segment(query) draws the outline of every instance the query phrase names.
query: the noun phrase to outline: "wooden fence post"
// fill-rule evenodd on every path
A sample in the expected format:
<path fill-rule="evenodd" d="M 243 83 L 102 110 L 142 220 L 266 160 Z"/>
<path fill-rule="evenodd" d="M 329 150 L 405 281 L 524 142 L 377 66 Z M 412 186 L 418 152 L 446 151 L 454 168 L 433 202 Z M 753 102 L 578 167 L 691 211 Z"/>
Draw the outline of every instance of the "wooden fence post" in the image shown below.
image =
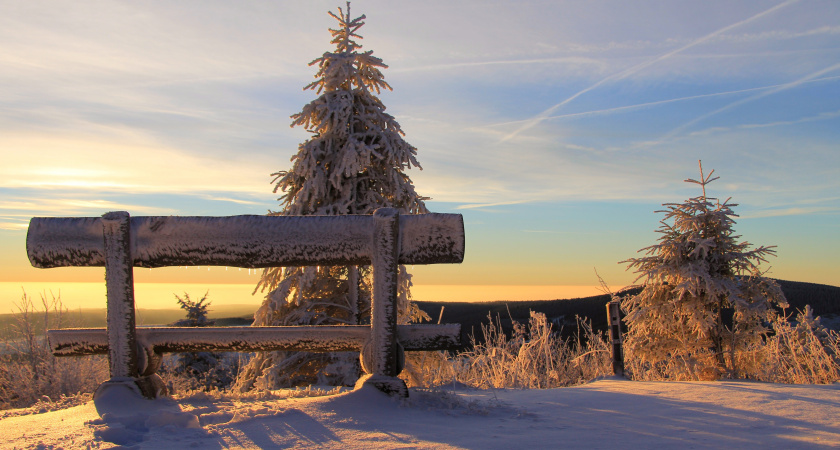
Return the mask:
<path fill-rule="evenodd" d="M 615 376 L 624 376 L 624 362 L 622 344 L 622 337 L 620 325 L 620 305 L 618 301 L 610 301 L 606 306 L 607 313 L 609 321 L 609 337 L 612 344 L 612 360 L 613 372 Z"/>
<path fill-rule="evenodd" d="M 359 267 L 355 265 L 347 266 L 348 274 L 348 278 L 347 282 L 348 286 L 348 300 L 352 313 L 352 317 L 351 324 L 355 325 L 362 324 L 362 308 L 360 296 L 360 292 Z"/>

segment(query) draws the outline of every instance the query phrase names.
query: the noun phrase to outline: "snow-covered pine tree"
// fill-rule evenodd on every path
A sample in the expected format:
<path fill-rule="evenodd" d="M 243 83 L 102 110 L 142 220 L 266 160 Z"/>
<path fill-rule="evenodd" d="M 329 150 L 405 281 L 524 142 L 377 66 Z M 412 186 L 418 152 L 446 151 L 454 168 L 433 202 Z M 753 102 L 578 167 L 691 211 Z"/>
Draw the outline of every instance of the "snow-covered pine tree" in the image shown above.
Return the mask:
<path fill-rule="evenodd" d="M 179 353 L 175 359 L 176 363 L 174 367 L 165 367 L 164 370 L 180 377 L 181 387 L 186 390 L 202 390 L 225 389 L 234 382 L 234 374 L 238 371 L 238 367 L 232 367 L 224 362 L 224 354 L 212 352 L 187 352 Z M 213 326 L 215 322 L 207 317 L 210 304 L 208 300 L 209 290 L 202 298 L 196 301 L 191 299 L 188 293 L 184 292 L 184 297 L 175 295 L 178 304 L 186 313 L 186 318 L 179 320 L 170 325 L 178 327 L 204 327 Z M 174 391 L 174 386 L 170 385 L 170 391 Z"/>
<path fill-rule="evenodd" d="M 183 298 L 175 294 L 175 297 L 180 308 L 186 312 L 186 318 L 180 319 L 172 324 L 173 326 L 184 327 L 199 327 L 212 326 L 215 322 L 208 319 L 207 315 L 210 303 L 207 299 L 209 294 L 208 290 L 203 297 L 197 301 L 191 300 L 188 293 L 185 292 Z"/>
<path fill-rule="evenodd" d="M 733 229 L 735 213 L 730 209 L 738 205 L 706 196 L 706 186 L 719 177 L 712 178 L 713 171 L 706 176 L 700 163 L 700 180 L 689 179 L 684 181 L 702 186 L 702 195 L 687 200 L 680 204 L 666 203 L 665 217 L 661 222 L 659 243 L 642 249 L 648 256 L 623 261 L 644 279 L 643 289 L 639 294 L 623 298 L 622 304 L 628 329 L 624 345 L 628 360 L 632 358 L 663 378 L 676 379 L 706 379 L 742 376 L 738 366 L 739 353 L 762 339 L 775 312 L 773 304 L 786 307 L 787 303 L 778 284 L 761 273 L 759 267 L 766 257 L 775 254 L 773 247 L 752 248 L 748 242 L 740 242 Z"/>
<path fill-rule="evenodd" d="M 345 11 L 338 7 L 338 14 L 328 13 L 339 23 L 335 29 L 329 29 L 335 49 L 309 63 L 318 67 L 314 82 L 303 89 L 316 91 L 318 97 L 293 116 L 292 127 L 301 126 L 311 133 L 311 137 L 300 145 L 290 170 L 274 173 L 275 192 L 284 192 L 279 199 L 282 209 L 272 215 L 323 215 L 368 214 L 381 207 L 392 207 L 409 214 L 427 213 L 424 198 L 417 194 L 406 170 L 420 165 L 415 158 L 416 149 L 403 139 L 404 133 L 377 96 L 382 89 L 391 89 L 380 70 L 387 67 L 372 51 L 361 51 L 359 30 L 364 24 L 365 15 L 351 19 L 349 1 Z M 254 326 L 356 324 L 368 322 L 371 290 L 370 267 L 290 267 L 265 269 L 254 291 L 269 292 L 256 314 Z M 254 387 L 271 388 L 312 384 L 351 385 L 358 377 L 358 354 L 334 354 L 291 352 L 259 353 L 244 369 L 238 381 L 239 389 L 245 391 Z M 411 276 L 400 266 L 398 310 L 400 324 L 427 318 L 410 300 Z"/>

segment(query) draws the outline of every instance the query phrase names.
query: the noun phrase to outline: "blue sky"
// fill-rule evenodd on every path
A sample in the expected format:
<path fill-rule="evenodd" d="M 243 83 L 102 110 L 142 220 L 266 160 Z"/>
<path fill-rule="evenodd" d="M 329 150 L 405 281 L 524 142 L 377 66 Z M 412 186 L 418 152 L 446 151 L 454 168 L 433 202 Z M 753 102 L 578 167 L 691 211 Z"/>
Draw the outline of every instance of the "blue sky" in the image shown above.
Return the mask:
<path fill-rule="evenodd" d="M 367 14 L 362 44 L 389 65 L 384 77 L 395 89 L 380 96 L 416 148 L 423 170 L 410 173 L 419 193 L 431 197 L 430 210 L 465 214 L 468 252 L 464 265 L 416 267 L 418 284 L 597 285 L 593 267 L 612 285 L 629 284 L 635 277 L 616 262 L 635 256 L 637 250 L 655 242 L 659 205 L 700 194 L 682 179 L 698 177 L 697 160 L 722 178 L 710 186 L 710 195 L 732 198 L 741 217 L 735 229 L 750 243 L 779 246 L 769 275 L 779 278 L 839 285 L 840 221 L 840 1 L 437 1 L 411 2 L 366 0 L 353 2 L 351 15 Z M 343 3 L 320 1 L 212 1 L 76 2 L 4 1 L 0 8 L 0 281 L 21 282 L 57 277 L 66 281 L 101 281 L 100 271 L 52 272 L 28 268 L 24 250 L 25 228 L 31 216 L 97 216 L 111 210 L 126 210 L 135 215 L 226 215 L 263 213 L 277 205 L 269 174 L 286 168 L 307 132 L 289 127 L 290 117 L 315 95 L 302 89 L 315 73 L 308 63 L 330 48 L 328 29 L 335 23 L 326 13 Z"/>

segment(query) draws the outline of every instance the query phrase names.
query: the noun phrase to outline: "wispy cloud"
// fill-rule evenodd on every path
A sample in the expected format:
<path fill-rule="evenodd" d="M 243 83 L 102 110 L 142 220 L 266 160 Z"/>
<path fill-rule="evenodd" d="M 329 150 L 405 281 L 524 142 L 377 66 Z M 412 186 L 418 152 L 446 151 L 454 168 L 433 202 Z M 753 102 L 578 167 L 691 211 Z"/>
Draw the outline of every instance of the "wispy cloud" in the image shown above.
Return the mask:
<path fill-rule="evenodd" d="M 840 110 L 835 111 L 825 112 L 816 115 L 808 116 L 793 120 L 765 122 L 766 123 L 747 123 L 729 127 L 723 126 L 712 127 L 702 130 L 692 132 L 687 135 L 692 137 L 724 132 L 735 129 L 750 129 L 767 128 L 785 126 L 790 126 L 805 123 L 834 119 L 840 117 Z"/>
<path fill-rule="evenodd" d="M 239 204 L 244 205 L 257 205 L 262 204 L 262 202 L 258 202 L 245 200 L 226 197 L 212 196 L 205 196 L 206 199 L 214 201 L 227 202 Z"/>
<path fill-rule="evenodd" d="M 0 220 L 0 230 L 15 231 L 24 231 L 28 229 L 29 223 L 7 222 Z"/>
<path fill-rule="evenodd" d="M 267 163 L 257 155 L 247 160 L 221 160 L 187 152 L 180 148 L 161 145 L 150 139 L 136 136 L 122 143 L 118 136 L 101 138 L 78 134 L 38 136 L 19 134 L 0 135 L 0 147 L 6 149 L 3 165 L 0 169 L 0 187 L 48 190 L 62 190 L 71 189 L 75 192 L 95 193 L 104 191 L 130 193 L 199 193 L 233 192 L 269 198 L 273 196 L 268 186 L 270 170 L 265 169 Z"/>
<path fill-rule="evenodd" d="M 830 112 L 824 112 L 814 116 L 809 116 L 794 120 L 784 121 L 777 121 L 765 123 L 761 123 L 745 124 L 739 125 L 739 128 L 760 128 L 795 125 L 798 124 L 832 119 L 840 117 L 840 110 Z"/>
<path fill-rule="evenodd" d="M 525 122 L 525 124 L 502 138 L 501 142 L 507 141 L 515 137 L 519 134 L 537 125 L 546 119 L 558 109 L 579 97 L 607 83 L 624 79 L 655 64 L 662 62 L 688 49 L 704 43 L 730 30 L 747 24 L 795 3 L 800 0 L 788 0 L 743 20 L 717 30 L 678 48 L 653 59 L 635 65 L 625 70 L 605 78 L 573 95 L 549 108 Z"/>
<path fill-rule="evenodd" d="M 780 30 L 765 31 L 758 33 L 750 33 L 723 35 L 718 36 L 715 40 L 723 42 L 752 42 L 774 40 L 783 40 L 796 39 L 806 37 L 823 36 L 840 35 L 840 26 L 824 26 L 799 32 L 794 31 Z"/>
<path fill-rule="evenodd" d="M 548 64 L 581 65 L 595 66 L 602 68 L 608 66 L 602 61 L 597 59 L 586 57 L 569 56 L 565 57 L 537 58 L 524 59 L 520 58 L 513 58 L 505 60 L 496 60 L 452 63 L 434 64 L 410 67 L 402 66 L 394 69 L 390 69 L 388 73 L 406 73 L 450 70 L 464 68 L 471 68 L 497 66 L 512 66 L 533 65 L 538 64 L 543 65 Z"/>
<path fill-rule="evenodd" d="M 753 33 L 742 33 L 718 34 L 708 42 L 733 44 L 754 43 L 773 41 L 785 41 L 789 40 L 813 37 L 830 37 L 840 34 L 840 26 L 823 26 L 815 28 L 801 31 L 782 30 L 778 29 Z M 693 41 L 689 39 L 678 39 L 672 38 L 665 41 L 669 46 L 682 45 Z M 785 51 L 781 49 L 777 51 Z"/>
<path fill-rule="evenodd" d="M 694 100 L 735 95 L 752 92 L 763 91 L 787 86 L 787 84 L 776 84 L 772 85 L 705 94 L 694 95 L 636 104 L 610 108 L 565 114 L 547 116 L 544 120 L 563 119 L 579 118 L 606 115 L 617 113 L 628 112 L 651 107 Z M 486 128 L 492 129 L 496 127 L 503 126 L 520 124 L 529 122 L 532 119 L 524 119 L 522 120 L 510 121 L 494 124 Z M 840 76 L 831 76 L 805 80 L 801 84 L 835 80 L 840 79 Z M 824 118 L 830 118 L 834 116 L 827 116 Z"/>
<path fill-rule="evenodd" d="M 529 203 L 536 201 L 537 200 L 513 200 L 511 201 L 506 201 L 490 203 L 477 203 L 460 205 L 455 208 L 459 210 L 470 209 L 480 209 L 493 207 L 498 206 L 511 205 Z"/>
<path fill-rule="evenodd" d="M 809 215 L 831 213 L 836 213 L 840 212 L 840 207 L 828 206 L 814 206 L 810 207 L 793 207 L 758 211 L 746 214 L 740 216 L 741 219 L 750 219 L 774 217 L 787 216 L 794 216 Z"/>
<path fill-rule="evenodd" d="M 720 113 L 780 92 L 795 88 L 824 75 L 840 69 L 840 63 L 838 63 L 807 75 L 791 82 L 783 84 L 752 96 L 739 100 L 735 101 L 715 110 L 711 111 L 683 124 L 669 132 L 661 138 L 656 141 L 660 142 L 667 141 L 675 136 L 680 134 L 692 126 L 702 121 Z"/>
<path fill-rule="evenodd" d="M 526 229 L 520 230 L 525 233 L 552 234 L 566 234 L 570 233 L 569 231 L 555 230 L 540 230 Z"/>
<path fill-rule="evenodd" d="M 175 212 L 172 208 L 160 206 L 154 206 L 139 204 L 130 204 L 98 199 L 88 199 L 68 198 L 58 199 L 42 198 L 37 200 L 11 201 L 0 201 L 0 210 L 4 210 L 16 212 L 29 212 L 33 214 L 65 216 L 79 214 L 90 214 L 99 215 L 106 211 L 130 211 L 134 213 L 157 214 L 171 214 Z M 15 214 L 11 216 L 18 216 L 21 214 Z"/>

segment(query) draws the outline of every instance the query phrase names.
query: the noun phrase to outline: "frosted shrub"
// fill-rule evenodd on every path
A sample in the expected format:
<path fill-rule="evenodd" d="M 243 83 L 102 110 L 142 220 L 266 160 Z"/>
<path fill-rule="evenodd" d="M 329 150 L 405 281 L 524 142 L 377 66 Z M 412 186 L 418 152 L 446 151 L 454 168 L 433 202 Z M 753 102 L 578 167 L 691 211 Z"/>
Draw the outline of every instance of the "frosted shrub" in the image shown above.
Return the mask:
<path fill-rule="evenodd" d="M 20 304 L 16 305 L 18 310 L 14 315 L 10 337 L 0 344 L 0 409 L 27 407 L 39 403 L 43 409 L 50 409 L 49 404 L 56 402 L 66 406 L 72 406 L 73 402 L 68 397 L 88 398 L 82 394 L 93 392 L 100 383 L 108 378 L 108 369 L 107 360 L 101 355 L 56 358 L 52 354 L 45 336 L 45 330 L 66 327 L 69 322 L 66 309 L 62 305 L 60 297 L 41 295 L 41 310 L 37 308 L 31 297 L 24 292 Z"/>
<path fill-rule="evenodd" d="M 544 314 L 532 312 L 527 325 L 514 322 L 513 336 L 509 338 L 504 334 L 499 319 L 494 320 L 488 316 L 489 324 L 481 326 L 485 341 L 479 344 L 473 339 L 473 350 L 452 357 L 439 353 L 431 354 L 420 368 L 415 367 L 409 370 L 408 381 L 412 385 L 440 386 L 454 381 L 478 388 L 552 388 L 577 384 L 611 373 L 611 363 L 608 343 L 603 333 L 595 333 L 588 322 L 579 319 L 577 339 L 565 340 L 555 333 Z M 415 363 L 420 362 L 415 358 L 408 361 Z"/>
<path fill-rule="evenodd" d="M 243 365 L 244 365 L 253 357 L 254 353 L 222 352 L 196 352 L 197 357 L 191 361 L 192 365 L 184 366 L 183 354 L 173 354 L 165 355 L 159 374 L 171 394 L 181 394 L 200 392 L 225 392 L 229 391 Z"/>
<path fill-rule="evenodd" d="M 448 352 L 440 351 L 436 352 L 428 351 L 422 351 L 418 352 L 406 352 L 405 356 L 406 360 L 406 365 L 400 377 L 404 379 L 409 387 L 431 387 L 443 385 L 452 382 L 456 377 L 455 360 L 449 357 Z"/>
<path fill-rule="evenodd" d="M 241 366 L 242 357 L 238 353 L 203 352 L 187 352 L 171 355 L 164 359 L 160 372 L 164 381 L 171 392 L 182 392 L 198 390 L 225 390 L 234 382 Z M 175 295 L 178 305 L 186 312 L 186 318 L 177 321 L 171 326 L 186 327 L 206 327 L 214 325 L 215 321 L 208 319 L 209 306 L 208 291 L 202 298 L 196 301 L 191 299 L 186 292 L 183 297 Z"/>
<path fill-rule="evenodd" d="M 772 324 L 773 333 L 759 351 L 760 359 L 753 378 L 764 381 L 794 384 L 828 384 L 840 380 L 840 335 L 835 331 L 826 330 L 814 316 L 809 305 L 805 310 L 798 313 L 795 322 L 791 322 L 780 316 L 775 319 Z"/>

